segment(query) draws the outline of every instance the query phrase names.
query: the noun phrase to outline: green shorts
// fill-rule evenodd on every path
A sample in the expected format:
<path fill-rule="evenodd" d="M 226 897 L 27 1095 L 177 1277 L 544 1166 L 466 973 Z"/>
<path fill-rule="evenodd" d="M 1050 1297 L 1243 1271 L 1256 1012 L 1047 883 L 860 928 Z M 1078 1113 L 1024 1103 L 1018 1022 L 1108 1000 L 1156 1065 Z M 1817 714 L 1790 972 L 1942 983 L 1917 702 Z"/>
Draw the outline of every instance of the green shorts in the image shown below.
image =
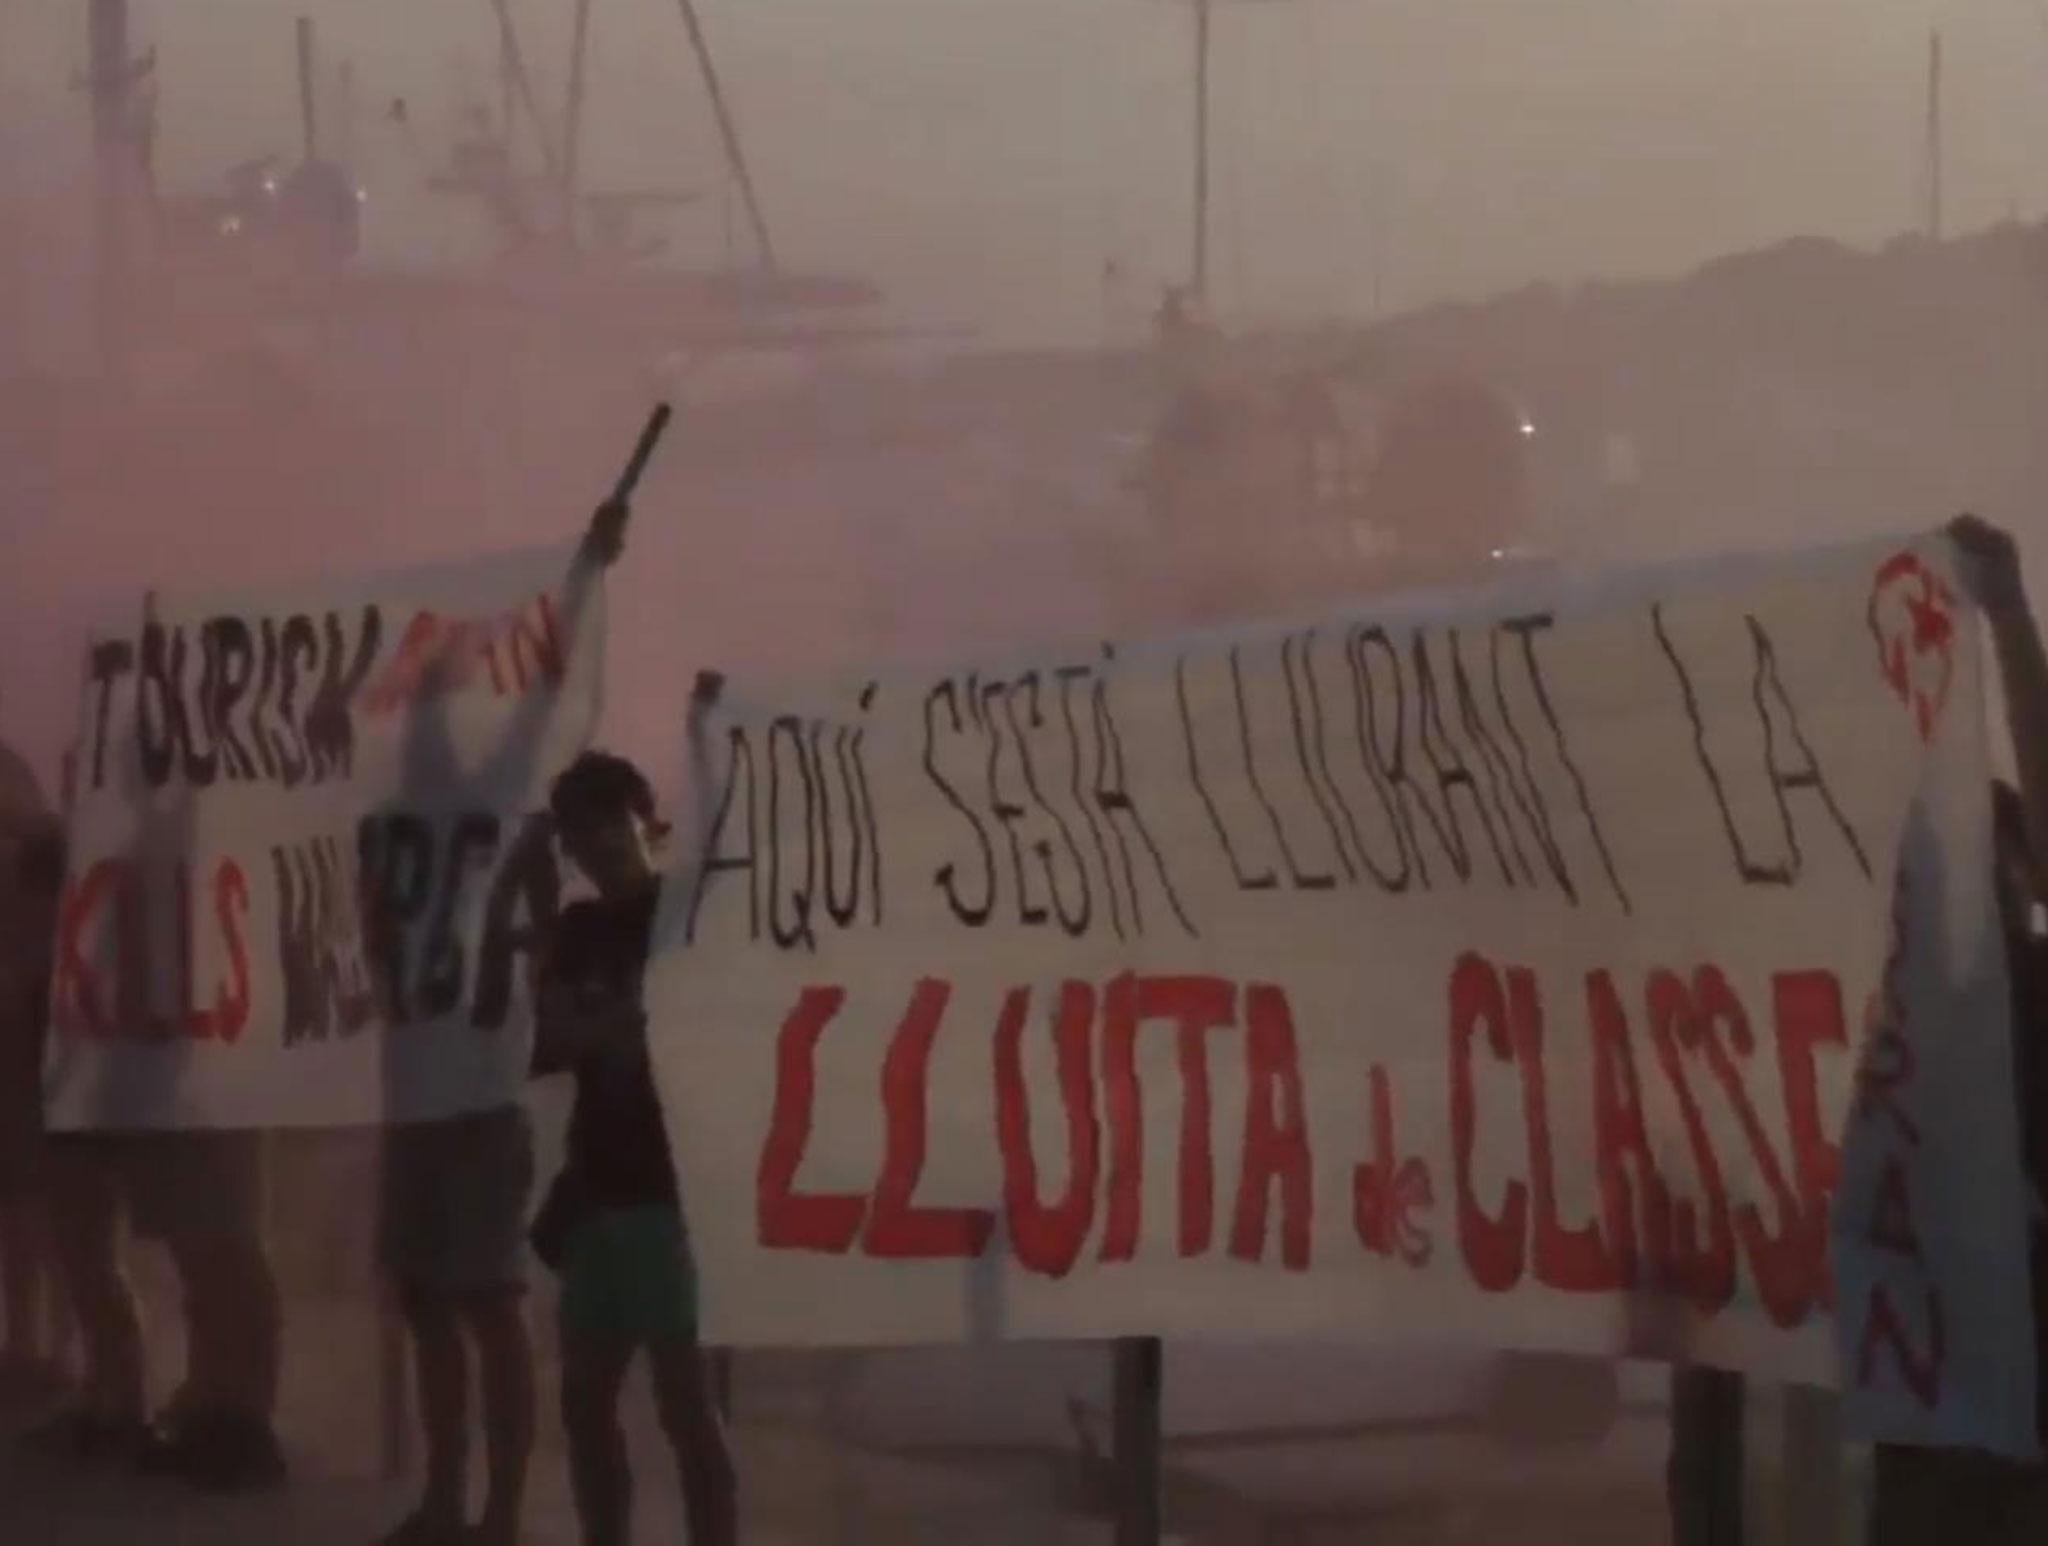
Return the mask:
<path fill-rule="evenodd" d="M 694 1265 L 680 1213 L 671 1205 L 598 1208 L 577 1223 L 568 1238 L 562 1263 L 559 1323 L 563 1339 L 634 1345 L 695 1339 L 697 1324 L 697 1289 Z"/>

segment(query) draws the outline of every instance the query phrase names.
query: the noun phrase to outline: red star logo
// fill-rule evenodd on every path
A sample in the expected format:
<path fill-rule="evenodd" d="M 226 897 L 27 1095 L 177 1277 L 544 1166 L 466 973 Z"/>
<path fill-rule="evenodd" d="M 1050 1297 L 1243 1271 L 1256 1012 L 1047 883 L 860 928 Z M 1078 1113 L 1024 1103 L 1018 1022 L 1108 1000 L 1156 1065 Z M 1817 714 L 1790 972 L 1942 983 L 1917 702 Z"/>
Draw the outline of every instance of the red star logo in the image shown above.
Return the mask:
<path fill-rule="evenodd" d="M 1905 551 L 1887 560 L 1877 571 L 1868 610 L 1868 622 L 1879 653 L 1880 668 L 1885 680 L 1913 713 L 1917 731 L 1923 740 L 1931 739 L 1954 677 L 1955 600 L 1946 583 L 1915 553 Z"/>

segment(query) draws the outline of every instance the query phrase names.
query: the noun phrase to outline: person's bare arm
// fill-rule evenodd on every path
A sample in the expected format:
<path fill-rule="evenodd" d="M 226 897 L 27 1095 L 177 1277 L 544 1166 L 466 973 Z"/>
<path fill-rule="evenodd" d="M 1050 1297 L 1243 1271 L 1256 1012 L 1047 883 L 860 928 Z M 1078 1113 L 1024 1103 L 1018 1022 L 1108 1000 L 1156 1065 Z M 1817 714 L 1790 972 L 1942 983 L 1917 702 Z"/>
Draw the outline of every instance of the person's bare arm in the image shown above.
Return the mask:
<path fill-rule="evenodd" d="M 706 719 L 723 694 L 724 678 L 720 672 L 700 669 L 694 684 L 687 711 L 686 730 L 688 788 L 686 794 L 688 817 L 678 837 L 681 862 L 670 884 L 683 888 L 695 887 L 697 869 L 704 861 L 718 807 L 718 796 L 712 764 L 712 747 Z"/>
<path fill-rule="evenodd" d="M 1962 559 L 1963 575 L 1989 625 L 2006 704 L 2030 849 L 2039 880 L 2048 884 L 2048 655 L 2025 591 L 2016 544 L 2008 533 L 1975 516 L 1958 517 L 1948 529 Z"/>
<path fill-rule="evenodd" d="M 573 650 L 582 636 L 582 619 L 602 573 L 616 563 L 623 551 L 624 533 L 631 510 L 624 500 L 608 499 L 596 509 L 575 554 L 561 593 L 560 635 L 566 649 Z M 551 692 L 527 692 L 520 701 L 487 764 L 474 775 L 474 787 L 488 789 L 508 780 L 513 769 L 529 766 L 539 753 L 543 734 L 556 703 Z M 413 719 L 416 735 L 432 728 L 446 735 L 440 717 L 422 715 L 415 709 Z M 444 754 L 444 764 L 453 766 L 453 758 Z"/>
<path fill-rule="evenodd" d="M 563 632 L 566 639 L 576 639 L 582 613 L 601 573 L 615 565 L 623 554 L 625 529 L 630 516 L 630 507 L 625 500 L 610 498 L 599 505 L 593 514 L 575 554 L 563 594 Z"/>
<path fill-rule="evenodd" d="M 616 563 L 623 553 L 625 528 L 630 515 L 630 505 L 624 500 L 610 497 L 598 506 L 586 531 L 578 559 L 587 566 L 607 568 Z"/>

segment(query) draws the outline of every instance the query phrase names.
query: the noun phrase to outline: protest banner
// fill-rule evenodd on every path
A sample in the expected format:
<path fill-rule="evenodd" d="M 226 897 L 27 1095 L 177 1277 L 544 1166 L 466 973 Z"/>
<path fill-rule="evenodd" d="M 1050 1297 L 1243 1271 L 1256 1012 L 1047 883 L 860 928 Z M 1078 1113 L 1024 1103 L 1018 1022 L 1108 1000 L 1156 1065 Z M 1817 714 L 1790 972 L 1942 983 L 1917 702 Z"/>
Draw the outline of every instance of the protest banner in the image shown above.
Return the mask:
<path fill-rule="evenodd" d="M 1843 1378 L 1861 1431 L 2025 1450 L 2033 1414 L 2023 1221 L 2003 961 L 1990 873 L 1986 745 L 1976 621 L 1942 537 L 1587 582 L 1533 581 L 1486 596 L 1394 603 L 1350 617 L 867 679 L 765 701 L 737 683 L 707 725 L 706 845 L 668 878 L 647 995 L 650 1032 L 714 1342 L 798 1344 L 1124 1335 L 1322 1337 L 1684 1357 L 1802 1382 Z"/>
<path fill-rule="evenodd" d="M 556 908 L 560 880 L 546 824 L 536 818 L 550 776 L 585 744 L 598 714 L 604 620 L 600 571 L 553 551 L 214 597 L 156 597 L 123 625 L 97 631 L 89 645 L 75 763 L 67 882 L 60 910 L 44 1094 L 51 1128 L 63 1130 L 356 1124 L 426 1119 L 492 1107 L 520 1095 L 531 1045 L 528 972 L 538 932 Z"/>

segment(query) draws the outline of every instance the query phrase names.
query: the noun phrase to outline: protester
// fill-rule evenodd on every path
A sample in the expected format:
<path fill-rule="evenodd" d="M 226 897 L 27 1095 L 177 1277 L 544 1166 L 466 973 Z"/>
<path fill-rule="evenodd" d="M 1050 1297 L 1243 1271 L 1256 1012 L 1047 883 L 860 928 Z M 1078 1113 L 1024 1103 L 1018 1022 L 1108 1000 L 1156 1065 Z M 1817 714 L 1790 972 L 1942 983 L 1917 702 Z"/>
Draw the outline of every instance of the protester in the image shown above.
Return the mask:
<path fill-rule="evenodd" d="M 385 1538 L 386 1546 L 428 1546 L 465 1539 L 468 1480 L 468 1361 L 464 1335 L 476 1348 L 489 1469 L 486 1506 L 475 1539 L 494 1543 L 515 1541 L 534 1429 L 532 1352 L 522 1305 L 524 1230 L 534 1166 L 531 1126 L 523 1106 L 512 1104 L 469 1116 L 393 1127 L 386 1137 L 381 1255 L 396 1282 L 413 1341 L 427 1464 L 424 1496 L 416 1510 Z"/>
<path fill-rule="evenodd" d="M 123 1202 L 134 1237 L 164 1246 L 180 1280 L 186 1374 L 135 1457 L 144 1468 L 216 1490 L 232 1491 L 274 1484 L 283 1478 L 286 1466 L 274 1426 L 281 1371 L 284 1313 L 266 1242 L 266 1136 L 255 1129 L 198 1128 L 168 1131 L 120 1131 L 90 1145 L 98 1172 L 85 1220 L 96 1233 L 78 1242 L 91 1291 L 111 1304 L 112 1229 Z M 150 790 L 138 783 L 134 790 L 138 821 L 130 857 L 141 874 L 167 877 L 188 861 L 191 840 L 189 790 Z M 135 979 L 125 985 L 119 1011 L 132 1021 L 148 1015 L 157 985 Z M 156 598 L 144 595 L 144 624 L 156 621 Z"/>
<path fill-rule="evenodd" d="M 2029 1191 L 2031 1285 L 2036 1355 L 2037 1429 L 2048 1440 L 2048 1215 L 2042 1201 L 2048 1194 L 2048 940 L 2041 928 L 2041 908 L 2048 899 L 2048 785 L 2048 655 L 2024 587 L 2017 547 L 2008 534 L 1967 515 L 1951 525 L 1951 534 L 1963 555 L 1968 583 L 1990 625 L 2017 768 L 2018 786 L 1996 785 L 1993 800 L 1997 893 L 2011 985 L 2014 1066 L 2023 1167 Z M 2033 1528 L 2048 1536 L 2048 1470 L 2032 1465 L 2026 1489 Z"/>
<path fill-rule="evenodd" d="M 148 1421 L 143 1341 L 136 1301 L 123 1271 L 118 1242 L 133 1166 L 125 1136 L 89 1130 L 49 1134 L 44 1146 L 42 1170 L 52 1243 L 60 1284 L 80 1333 L 84 1365 L 77 1404 L 32 1431 L 31 1441 L 45 1448 L 60 1448 L 81 1458 L 134 1464 L 154 1451 L 156 1436 Z M 65 869 L 62 836 L 54 830 L 41 875 L 52 901 Z M 43 936 L 45 960 L 53 943 L 51 932 Z"/>
<path fill-rule="evenodd" d="M 82 1404 L 38 1430 L 38 1438 L 92 1458 L 113 1459 L 223 1492 L 269 1485 L 282 1479 L 286 1468 L 273 1425 L 282 1335 L 281 1305 L 260 1232 L 263 1194 L 260 1133 L 221 1133 L 219 1143 L 179 1144 L 188 1135 L 69 1132 L 50 1138 L 47 1167 L 53 1235 L 64 1289 L 83 1336 L 86 1370 Z M 137 1237 L 164 1243 L 178 1272 L 184 1309 L 188 1372 L 185 1381 L 154 1423 L 147 1416 L 144 1349 L 136 1304 L 121 1263 L 118 1241 L 124 1214 Z"/>
<path fill-rule="evenodd" d="M 267 1485 L 283 1479 L 286 1463 L 273 1425 L 281 1375 L 282 1305 L 266 1242 L 265 1134 L 256 1130 L 193 1130 L 125 1136 L 131 1226 L 139 1238 L 161 1241 L 171 1256 L 180 1281 L 186 1336 L 187 1377 L 156 1424 L 156 1441 L 143 1458 L 147 1467 L 222 1491 Z"/>
<path fill-rule="evenodd" d="M 133 1462 L 150 1449 L 140 1319 L 120 1262 L 117 1237 L 125 1200 L 122 1139 L 94 1132 L 44 1135 L 37 1147 L 35 1180 L 42 1199 L 43 1225 L 59 1294 L 79 1331 L 82 1367 L 76 1401 L 29 1432 L 30 1443 L 86 1458 Z M 67 864 L 62 823 L 46 817 L 34 839 L 23 844 L 16 873 L 25 917 L 8 919 L 7 953 L 14 967 L 36 985 L 22 1039 L 14 1044 L 17 1069 L 34 1068 L 35 1125 L 41 1130 L 41 1063 L 47 1025 L 58 899 Z M 0 787 L 34 789 L 33 779 L 17 755 L 0 747 Z M 67 756 L 62 794 L 68 810 L 73 765 Z"/>
<path fill-rule="evenodd" d="M 703 1350 L 697 1340 L 695 1272 L 650 1057 L 640 989 L 661 885 L 649 850 L 662 833 L 647 780 L 631 762 L 590 752 L 555 783 L 550 804 L 563 848 L 600 894 L 564 910 L 543 967 L 535 1072 L 574 1071 L 576 1090 L 565 1165 L 536 1224 L 535 1245 L 561 1273 L 562 1406 L 575 1496 L 587 1546 L 614 1546 L 628 1537 L 632 1481 L 617 1410 L 625 1375 L 639 1350 L 648 1352 L 657 1406 L 679 1468 L 692 1546 L 728 1546 L 736 1537 L 735 1477 Z M 692 713 L 693 745 L 702 751 L 697 719 L 712 690 L 701 683 Z"/>
<path fill-rule="evenodd" d="M 524 1306 L 527 1213 L 534 1182 L 534 1143 L 530 1114 L 516 1097 L 494 1108 L 440 1120 L 395 1124 L 386 1131 L 378 1249 L 412 1334 L 427 1465 L 423 1494 L 415 1509 L 384 1537 L 383 1546 L 433 1546 L 457 1541 L 503 1546 L 517 1540 L 536 1423 L 533 1354 Z M 475 1346 L 487 1466 L 486 1494 L 481 1520 L 473 1531 L 467 1525 L 469 1434 L 469 1344 Z M 617 561 L 629 508 L 616 497 L 597 509 L 577 561 L 585 572 Z M 524 749 L 525 737 L 515 731 L 506 743 Z"/>
<path fill-rule="evenodd" d="M 223 1491 L 265 1485 L 283 1478 L 284 1461 L 273 1427 L 282 1339 L 281 1304 L 263 1240 L 263 1134 L 251 1131 L 93 1132 L 54 1134 L 47 1142 L 44 1168 L 52 1233 L 63 1286 L 84 1341 L 86 1374 L 80 1405 L 37 1430 L 37 1438 L 91 1458 L 112 1459 Z M 187 1377 L 157 1422 L 147 1419 L 144 1349 L 136 1306 L 120 1262 L 119 1235 L 124 1216 L 137 1237 L 163 1243 L 178 1273 L 185 1324 Z M 40 942 L 46 982 L 63 861 L 61 833 L 51 830 L 37 872 L 47 916 Z"/>
<path fill-rule="evenodd" d="M 9 806 L 0 815 L 0 1295 L 4 1295 L 4 1343 L 0 1343 L 0 1389 L 31 1395 L 59 1384 L 54 1317 L 54 1266 L 45 1191 L 40 1090 L 42 1048 L 58 891 L 63 879 L 62 831 L 47 813 Z"/>
<path fill-rule="evenodd" d="M 2015 756 L 2019 785 L 1993 785 L 1996 891 L 2010 978 L 2016 1090 L 2024 1167 L 2030 1186 L 2030 1245 L 2038 1428 L 2048 1439 L 2048 1238 L 2040 1200 L 2048 1188 L 2048 945 L 2038 925 L 2039 908 L 2048 898 L 2048 853 L 2048 658 L 2025 590 L 2016 546 L 2008 534 L 1968 515 L 1950 525 L 1968 585 L 1990 628 Z M 1971 1452 L 1878 1446 L 1869 1533 L 1871 1546 L 1912 1546 L 1937 1540 L 1957 1546 L 2011 1546 L 2048 1539 L 2048 1467 Z"/>

